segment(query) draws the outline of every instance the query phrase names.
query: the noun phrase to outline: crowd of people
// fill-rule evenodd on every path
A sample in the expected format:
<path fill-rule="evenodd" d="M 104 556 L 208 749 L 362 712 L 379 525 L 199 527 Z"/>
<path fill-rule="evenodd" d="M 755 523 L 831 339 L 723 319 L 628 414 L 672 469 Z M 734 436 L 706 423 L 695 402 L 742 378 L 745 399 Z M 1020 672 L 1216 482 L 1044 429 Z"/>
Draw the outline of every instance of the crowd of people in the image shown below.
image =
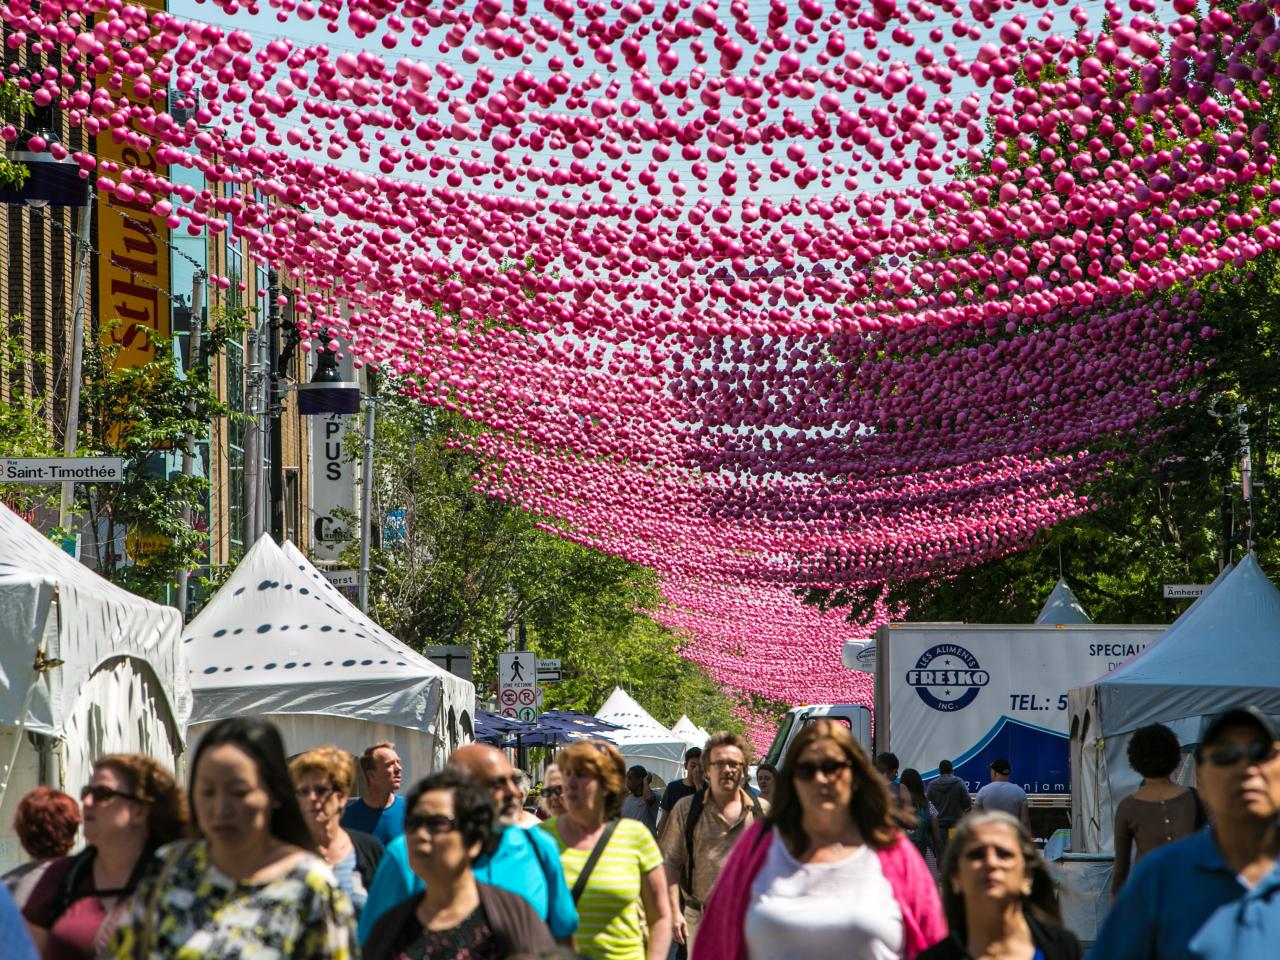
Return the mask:
<path fill-rule="evenodd" d="M 238 718 L 215 724 L 195 747 L 187 790 L 149 756 L 112 755 L 99 758 L 79 800 L 39 787 L 19 803 L 14 827 L 31 861 L 6 875 L 0 890 L 0 942 L 13 960 L 348 960 L 483 960 L 558 957 L 598 960 L 1078 960 L 1082 947 L 1062 923 L 1054 880 L 1029 830 L 1026 798 L 1004 759 L 991 763 L 992 779 L 975 797 L 944 761 L 930 784 L 890 753 L 870 758 L 843 724 L 821 719 L 798 731 L 779 767 L 761 766 L 750 784 L 750 746 L 736 733 L 717 733 L 685 756 L 684 776 L 656 793 L 644 768 L 629 768 L 613 744 L 583 739 L 560 749 L 538 792 L 539 816 L 525 809 L 529 780 L 500 749 L 475 743 L 455 751 L 445 768 L 402 790 L 403 768 L 393 743 L 372 744 L 357 760 L 366 787 L 356 793 L 357 762 L 337 747 L 318 747 L 288 760 L 277 728 L 262 719 Z M 1116 808 L 1116 900 L 1091 949 L 1097 960 L 1251 960 L 1280 955 L 1280 735 L 1269 716 L 1247 706 L 1216 718 L 1201 737 L 1192 757 L 1199 791 L 1174 782 L 1183 757 L 1176 735 L 1162 726 L 1143 728 L 1131 738 L 1128 757 L 1143 785 Z M 71 853 L 80 830 L 86 845 Z"/>

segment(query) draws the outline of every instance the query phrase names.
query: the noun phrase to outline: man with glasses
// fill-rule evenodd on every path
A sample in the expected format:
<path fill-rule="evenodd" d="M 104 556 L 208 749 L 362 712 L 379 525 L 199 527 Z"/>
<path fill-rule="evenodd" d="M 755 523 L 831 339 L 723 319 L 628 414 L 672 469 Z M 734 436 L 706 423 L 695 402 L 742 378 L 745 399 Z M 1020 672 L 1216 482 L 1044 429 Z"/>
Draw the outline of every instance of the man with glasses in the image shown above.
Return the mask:
<path fill-rule="evenodd" d="M 743 788 L 747 778 L 748 744 L 744 738 L 734 733 L 724 732 L 713 735 L 707 742 L 703 756 L 708 785 L 693 795 L 681 799 L 674 807 L 664 827 L 661 841 L 672 908 L 674 940 L 691 951 L 704 904 L 733 846 L 750 824 L 763 817 L 769 804 L 753 796 Z"/>
<path fill-rule="evenodd" d="M 1196 781 L 1212 823 L 1197 833 L 1156 850 L 1144 858 L 1124 885 L 1093 946 L 1092 960 L 1258 960 L 1280 956 L 1280 765 L 1280 736 L 1270 716 L 1249 705 L 1228 711 L 1211 722 L 1196 749 Z"/>
<path fill-rule="evenodd" d="M 557 940 L 566 941 L 578 927 L 578 915 L 563 875 L 558 849 L 553 838 L 542 830 L 521 829 L 520 822 L 522 813 L 518 774 L 503 752 L 489 745 L 473 743 L 454 752 L 448 766 L 487 786 L 496 806 L 503 829 L 497 849 L 478 858 L 471 868 L 476 879 L 524 897 L 549 927 Z M 406 838 L 400 837 L 388 845 L 370 888 L 366 905 L 359 919 L 358 938 L 363 945 L 380 915 L 424 888 L 422 882 L 409 867 Z"/>

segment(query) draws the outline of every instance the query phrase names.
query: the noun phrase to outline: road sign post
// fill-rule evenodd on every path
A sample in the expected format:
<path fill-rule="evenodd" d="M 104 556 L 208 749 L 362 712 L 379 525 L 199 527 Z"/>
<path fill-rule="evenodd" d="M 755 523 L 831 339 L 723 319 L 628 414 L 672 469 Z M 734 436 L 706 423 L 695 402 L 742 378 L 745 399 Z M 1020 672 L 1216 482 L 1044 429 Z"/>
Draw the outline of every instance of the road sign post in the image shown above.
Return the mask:
<path fill-rule="evenodd" d="M 498 707 L 502 716 L 526 722 L 536 721 L 538 713 L 537 706 L 539 695 L 537 658 L 532 651 L 501 652 L 498 657 L 499 682 L 498 687 Z"/>
<path fill-rule="evenodd" d="M 64 457 L 60 458 L 0 458 L 0 481 L 13 483 L 120 483 L 124 481 L 124 457 Z"/>

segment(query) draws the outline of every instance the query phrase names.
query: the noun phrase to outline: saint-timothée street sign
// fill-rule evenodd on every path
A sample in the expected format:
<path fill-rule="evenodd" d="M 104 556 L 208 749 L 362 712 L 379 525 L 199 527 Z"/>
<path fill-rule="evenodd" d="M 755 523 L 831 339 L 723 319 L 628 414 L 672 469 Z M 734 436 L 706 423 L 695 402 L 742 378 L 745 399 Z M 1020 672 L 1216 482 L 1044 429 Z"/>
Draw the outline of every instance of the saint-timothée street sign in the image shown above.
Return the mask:
<path fill-rule="evenodd" d="M 97 483 L 119 483 L 124 481 L 124 457 L 73 457 L 69 458 L 0 458 L 0 482 L 25 483 L 62 483 L 66 482 Z"/>

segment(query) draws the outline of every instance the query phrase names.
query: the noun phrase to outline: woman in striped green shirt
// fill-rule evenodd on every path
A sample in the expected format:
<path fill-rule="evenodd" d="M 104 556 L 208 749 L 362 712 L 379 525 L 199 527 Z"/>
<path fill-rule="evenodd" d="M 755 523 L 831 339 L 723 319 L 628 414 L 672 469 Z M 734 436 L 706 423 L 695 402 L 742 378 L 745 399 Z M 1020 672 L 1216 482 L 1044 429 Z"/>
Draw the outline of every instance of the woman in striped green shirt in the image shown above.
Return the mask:
<path fill-rule="evenodd" d="M 577 902 L 579 919 L 575 948 L 590 960 L 665 960 L 669 950 L 671 933 L 662 854 L 650 831 L 638 820 L 620 819 Z M 609 821 L 617 817 L 625 787 L 625 762 L 615 747 L 601 741 L 580 741 L 558 752 L 556 763 L 564 778 L 565 813 L 540 825 L 554 836 L 559 846 L 566 882 L 572 889 Z"/>

